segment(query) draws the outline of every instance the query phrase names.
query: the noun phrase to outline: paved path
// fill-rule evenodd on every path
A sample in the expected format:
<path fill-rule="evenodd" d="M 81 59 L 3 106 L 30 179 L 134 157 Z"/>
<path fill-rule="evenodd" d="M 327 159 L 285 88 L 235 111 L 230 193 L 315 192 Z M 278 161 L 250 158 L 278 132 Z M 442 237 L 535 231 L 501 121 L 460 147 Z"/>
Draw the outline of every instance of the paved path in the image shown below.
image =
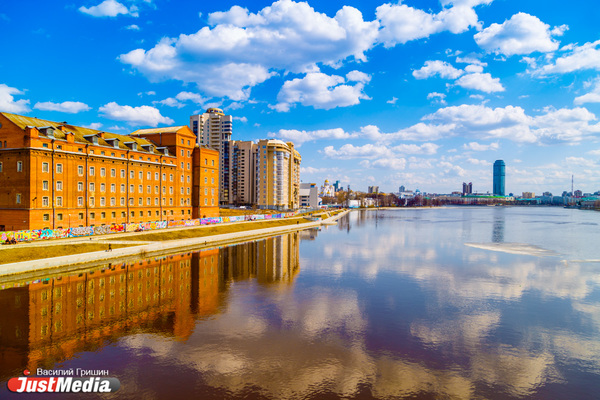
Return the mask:
<path fill-rule="evenodd" d="M 184 239 L 164 241 L 127 241 L 128 244 L 137 243 L 141 245 L 114 249 L 110 251 L 100 251 L 35 260 L 0 265 L 0 277 L 10 275 L 36 271 L 49 270 L 67 266 L 75 266 L 90 263 L 106 263 L 134 257 L 149 257 L 176 251 L 197 250 L 204 247 L 211 247 L 245 241 L 251 238 L 262 238 L 310 228 L 332 223 L 350 211 L 346 211 L 321 221 L 250 230 L 239 232 Z M 143 232 L 107 235 L 92 237 L 92 241 L 104 243 L 119 243 L 113 239 L 128 235 L 138 235 Z M 82 242 L 90 242 L 89 238 L 82 240 L 75 239 L 62 239 L 50 242 L 41 242 L 47 246 L 51 244 L 69 244 Z M 34 243 L 20 244 L 15 246 L 30 246 L 34 247 L 38 244 Z M 144 232 L 149 234 L 159 232 L 155 230 Z M 200 229 L 208 226 L 203 226 L 186 229 Z M 243 223 L 252 223 L 255 221 L 248 221 Z"/>

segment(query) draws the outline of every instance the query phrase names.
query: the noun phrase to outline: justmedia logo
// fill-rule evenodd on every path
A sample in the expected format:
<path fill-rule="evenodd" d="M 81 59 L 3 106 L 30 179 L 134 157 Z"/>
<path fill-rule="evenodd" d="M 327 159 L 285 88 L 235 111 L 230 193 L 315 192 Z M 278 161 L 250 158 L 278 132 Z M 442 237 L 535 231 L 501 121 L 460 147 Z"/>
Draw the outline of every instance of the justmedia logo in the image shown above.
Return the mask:
<path fill-rule="evenodd" d="M 47 377 L 33 377 L 25 376 L 12 378 L 8 382 L 8 388 L 11 392 L 20 393 L 107 393 L 116 392 L 120 387 L 120 383 L 117 378 L 103 377 L 75 377 L 69 376 Z M 29 371 L 25 370 L 23 375 L 29 375 Z M 53 372 L 51 371 L 42 370 L 46 372 Z"/>

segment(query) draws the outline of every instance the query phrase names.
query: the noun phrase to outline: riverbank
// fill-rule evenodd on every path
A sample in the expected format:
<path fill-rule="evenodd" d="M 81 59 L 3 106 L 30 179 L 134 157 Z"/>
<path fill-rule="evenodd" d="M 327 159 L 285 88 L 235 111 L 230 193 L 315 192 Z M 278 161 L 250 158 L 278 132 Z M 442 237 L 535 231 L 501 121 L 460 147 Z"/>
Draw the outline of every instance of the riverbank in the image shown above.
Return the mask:
<path fill-rule="evenodd" d="M 85 264 L 105 264 L 111 262 L 120 262 L 132 258 L 157 256 L 174 251 L 198 250 L 204 248 L 231 244 L 252 239 L 257 239 L 317 227 L 334 222 L 350 211 L 346 210 L 321 220 L 307 222 L 303 217 L 291 218 L 280 222 L 288 222 L 284 225 L 273 226 L 274 221 L 252 221 L 235 223 L 219 226 L 207 226 L 188 228 L 183 228 L 169 232 L 153 232 L 118 234 L 89 239 L 70 239 L 51 242 L 21 245 L 41 255 L 40 259 L 8 263 L 0 265 L 0 278 L 10 275 L 52 270 L 57 268 L 75 270 Z M 46 258 L 43 254 L 48 254 L 40 250 L 53 246 L 62 245 L 89 245 L 91 241 L 95 245 L 104 246 L 106 250 L 86 252 L 55 257 Z M 219 233 L 219 228 L 231 230 L 226 233 Z M 270 226 L 264 227 L 269 222 Z M 110 244 L 111 250 L 107 251 Z"/>

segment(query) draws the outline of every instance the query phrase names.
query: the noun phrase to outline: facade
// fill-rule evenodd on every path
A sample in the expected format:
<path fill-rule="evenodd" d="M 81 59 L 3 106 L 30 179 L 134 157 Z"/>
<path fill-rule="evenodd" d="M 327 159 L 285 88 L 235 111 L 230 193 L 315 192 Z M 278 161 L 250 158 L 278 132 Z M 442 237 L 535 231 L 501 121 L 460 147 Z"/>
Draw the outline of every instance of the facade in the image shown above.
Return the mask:
<path fill-rule="evenodd" d="M 300 208 L 317 208 L 320 204 L 319 205 L 318 189 L 316 183 L 300 183 Z"/>
<path fill-rule="evenodd" d="M 193 173 L 193 157 L 216 159 L 218 152 L 196 146 L 194 134 L 185 126 L 137 131 L 130 135 L 123 135 L 7 113 L 0 113 L 0 186 L 4 188 L 0 193 L 0 230 L 50 229 L 170 220 L 192 219 L 195 213 L 218 217 L 218 204 L 211 206 L 210 201 L 200 210 L 201 204 L 195 206 L 192 191 L 194 184 L 203 181 L 204 176 Z"/>
<path fill-rule="evenodd" d="M 256 180 L 255 159 L 258 145 L 250 141 L 232 141 L 230 144 L 230 158 L 229 162 L 230 168 L 230 175 L 228 179 L 230 183 L 230 190 L 229 203 L 238 206 L 243 205 L 250 206 L 256 203 L 255 178 Z"/>
<path fill-rule="evenodd" d="M 224 114 L 223 110 L 216 108 L 209 108 L 205 113 L 197 115 L 190 116 L 190 127 L 197 138 L 197 142 L 199 146 L 204 146 L 219 151 L 220 155 L 219 165 L 220 171 L 220 202 L 223 204 L 228 204 L 230 200 L 230 183 L 228 179 L 230 175 L 230 167 L 229 163 L 230 157 L 230 150 L 232 131 L 232 116 Z"/>
<path fill-rule="evenodd" d="M 499 196 L 505 196 L 505 164 L 503 160 L 495 160 L 493 167 L 493 194 Z"/>
<path fill-rule="evenodd" d="M 294 148 L 294 144 L 290 142 L 285 143 L 281 140 L 267 139 L 258 141 L 255 153 L 255 193 L 256 203 L 259 208 L 282 209 L 299 209 L 300 181 L 300 168 L 301 158 L 299 152 Z"/>
<path fill-rule="evenodd" d="M 375 194 L 379 192 L 379 186 L 368 186 L 368 194 Z"/>
<path fill-rule="evenodd" d="M 473 193 L 472 188 L 472 182 L 467 183 L 463 182 L 463 186 L 462 193 L 463 196 L 468 194 L 472 194 Z"/>

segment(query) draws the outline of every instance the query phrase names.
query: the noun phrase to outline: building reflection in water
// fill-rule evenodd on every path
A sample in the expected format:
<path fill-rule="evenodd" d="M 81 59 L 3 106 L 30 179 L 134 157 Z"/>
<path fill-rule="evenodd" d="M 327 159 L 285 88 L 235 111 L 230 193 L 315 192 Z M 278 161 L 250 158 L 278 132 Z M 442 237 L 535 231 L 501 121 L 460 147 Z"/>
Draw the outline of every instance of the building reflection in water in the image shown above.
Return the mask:
<path fill-rule="evenodd" d="M 299 270 L 299 234 L 295 233 L 222 248 L 148 259 L 67 275 L 36 281 L 25 286 L 0 290 L 0 380 L 4 381 L 11 376 L 20 375 L 25 367 L 34 370 L 38 368 L 53 369 L 57 363 L 72 358 L 81 351 L 93 351 L 132 333 L 148 332 L 186 340 L 194 330 L 196 319 L 217 314 L 227 300 L 228 285 L 230 281 L 253 279 L 262 284 L 292 283 Z"/>
<path fill-rule="evenodd" d="M 505 207 L 495 207 L 493 215 L 492 242 L 495 243 L 504 243 L 505 231 Z"/>

